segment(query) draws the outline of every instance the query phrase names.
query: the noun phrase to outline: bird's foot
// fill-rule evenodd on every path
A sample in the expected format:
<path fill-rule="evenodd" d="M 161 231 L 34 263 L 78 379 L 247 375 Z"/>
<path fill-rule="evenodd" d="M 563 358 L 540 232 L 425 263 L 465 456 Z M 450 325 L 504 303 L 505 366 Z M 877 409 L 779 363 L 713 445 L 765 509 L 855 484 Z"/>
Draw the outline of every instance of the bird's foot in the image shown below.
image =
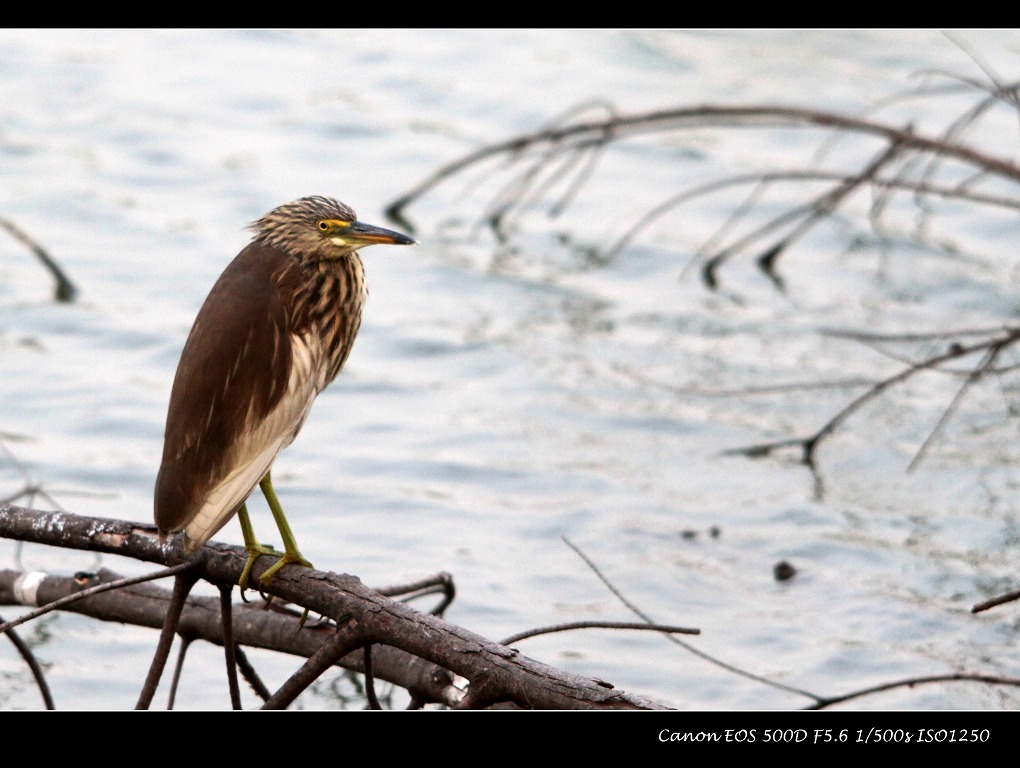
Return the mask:
<path fill-rule="evenodd" d="M 286 553 L 280 552 L 271 547 L 262 545 L 256 543 L 246 545 L 246 549 L 248 553 L 248 557 L 238 583 L 242 591 L 242 597 L 245 590 L 250 589 L 249 584 L 250 572 L 254 563 L 260 556 L 265 555 L 278 557 L 282 559 L 287 556 Z M 275 564 L 261 577 L 260 581 L 264 584 L 270 571 L 274 573 L 280 568 L 279 564 Z"/>
<path fill-rule="evenodd" d="M 292 563 L 302 565 L 309 568 L 313 568 L 312 564 L 307 560 L 297 551 L 281 553 L 275 552 L 274 554 L 279 555 L 278 561 L 268 568 L 259 578 L 260 583 L 265 586 L 274 575 L 287 564 Z"/>
<path fill-rule="evenodd" d="M 299 553 L 296 551 L 282 553 L 278 561 L 268 568 L 261 576 L 259 580 L 261 585 L 265 586 L 274 575 L 282 568 L 289 563 L 299 564 L 309 568 L 313 568 L 312 564 Z M 305 625 L 309 612 L 305 607 L 298 623 L 299 628 Z"/>

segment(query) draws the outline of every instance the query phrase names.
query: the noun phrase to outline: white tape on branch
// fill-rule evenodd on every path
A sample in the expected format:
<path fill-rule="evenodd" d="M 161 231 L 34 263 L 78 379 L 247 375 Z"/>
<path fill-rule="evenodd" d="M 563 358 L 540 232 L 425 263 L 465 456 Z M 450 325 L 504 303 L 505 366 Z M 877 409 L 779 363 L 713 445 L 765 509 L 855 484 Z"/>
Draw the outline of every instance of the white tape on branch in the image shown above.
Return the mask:
<path fill-rule="evenodd" d="M 16 579 L 13 587 L 14 597 L 20 604 L 30 606 L 38 606 L 37 597 L 38 587 L 47 576 L 49 574 L 42 572 L 33 572 L 23 574 Z"/>

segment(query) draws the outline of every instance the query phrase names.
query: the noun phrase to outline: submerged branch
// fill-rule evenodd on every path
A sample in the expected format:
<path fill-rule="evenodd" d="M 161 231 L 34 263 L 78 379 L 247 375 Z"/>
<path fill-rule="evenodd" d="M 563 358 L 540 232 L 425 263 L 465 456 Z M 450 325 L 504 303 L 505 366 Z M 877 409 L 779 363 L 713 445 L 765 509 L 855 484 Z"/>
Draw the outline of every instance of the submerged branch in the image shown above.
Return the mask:
<path fill-rule="evenodd" d="M 20 242 L 30 249 L 50 272 L 56 280 L 55 299 L 60 302 L 73 302 L 77 294 L 77 289 L 54 259 L 37 243 L 26 233 L 8 219 L 0 217 L 0 226 Z"/>
<path fill-rule="evenodd" d="M 627 116 L 616 116 L 548 128 L 482 147 L 444 165 L 387 206 L 386 214 L 406 228 L 415 229 L 406 216 L 405 209 L 439 185 L 470 167 L 494 158 L 505 156 L 519 160 L 532 151 L 546 152 L 545 159 L 586 146 L 596 146 L 637 136 L 672 131 L 711 128 L 814 127 L 885 138 L 890 147 L 951 159 L 1020 184 L 1020 167 L 1009 158 L 991 154 L 949 138 L 921 135 L 914 130 L 855 116 L 815 109 L 769 105 L 731 106 L 704 105 L 646 112 Z"/>
<path fill-rule="evenodd" d="M 797 446 L 802 449 L 802 462 L 816 471 L 816 453 L 821 442 L 832 435 L 856 412 L 888 390 L 923 372 L 934 371 L 956 375 L 962 374 L 944 369 L 944 363 L 981 353 L 982 357 L 978 365 L 964 374 L 966 381 L 947 406 L 935 428 L 915 455 L 909 467 L 915 468 L 944 428 L 946 422 L 958 408 L 965 392 L 977 381 L 997 372 L 993 364 L 1004 350 L 1016 344 L 1020 337 L 1020 328 L 998 329 L 992 336 L 969 344 L 951 343 L 947 351 L 931 355 L 917 362 L 909 362 L 899 371 L 875 383 L 865 392 L 852 400 L 810 436 L 764 443 L 730 450 L 726 453 L 758 457 L 768 455 L 777 450 Z M 860 334 L 862 339 L 868 335 Z"/>
<path fill-rule="evenodd" d="M 852 167 L 771 169 L 700 181 L 654 205 L 601 250 L 596 248 L 597 264 L 609 264 L 643 231 L 666 214 L 709 195 L 750 187 L 745 200 L 737 205 L 717 232 L 697 249 L 683 270 L 699 264 L 702 281 L 711 291 L 719 288 L 721 267 L 738 255 L 755 254 L 757 267 L 780 291 L 785 281 L 777 269 L 778 259 L 820 223 L 846 210 L 849 200 L 870 189 L 874 197 L 863 220 L 881 237 L 884 217 L 897 193 L 909 195 L 925 220 L 928 202 L 937 198 L 1020 212 L 1020 165 L 1010 156 L 965 141 L 993 108 L 1003 106 L 1020 114 L 1020 84 L 1005 82 L 986 69 L 982 80 L 938 73 L 950 86 L 907 94 L 912 97 L 965 93 L 975 100 L 940 130 L 918 128 L 913 123 L 895 124 L 873 114 L 907 97 L 902 95 L 876 104 L 873 113 L 862 116 L 795 106 L 773 105 L 701 105 L 676 107 L 627 115 L 608 113 L 592 119 L 581 106 L 556 120 L 552 125 L 477 149 L 439 168 L 388 206 L 388 214 L 408 226 L 406 208 L 442 184 L 470 168 L 498 160 L 517 174 L 503 186 L 483 216 L 501 243 L 510 236 L 506 219 L 547 196 L 554 182 L 575 173 L 568 197 L 547 205 L 557 215 L 589 179 L 596 160 L 610 144 L 630 139 L 699 129 L 821 129 L 831 134 L 815 161 Z M 763 457 L 783 448 L 800 447 L 802 462 L 812 470 L 819 493 L 823 483 L 816 461 L 819 446 L 870 402 L 925 370 L 958 375 L 945 364 L 971 354 L 987 355 L 976 368 L 962 372 L 966 378 L 909 464 L 916 468 L 957 413 L 976 382 L 1017 368 L 1002 363 L 1001 353 L 1017 341 L 1014 331 L 999 329 L 973 344 L 960 343 L 920 360 L 903 359 L 900 371 L 867 385 L 811 435 L 758 444 L 731 452 Z M 879 148 L 863 160 L 846 161 L 831 145 L 850 136 L 871 137 L 879 142 Z M 804 196 L 764 215 L 766 193 L 779 185 L 803 185 Z M 928 240 L 919 222 L 912 242 L 952 251 Z"/>

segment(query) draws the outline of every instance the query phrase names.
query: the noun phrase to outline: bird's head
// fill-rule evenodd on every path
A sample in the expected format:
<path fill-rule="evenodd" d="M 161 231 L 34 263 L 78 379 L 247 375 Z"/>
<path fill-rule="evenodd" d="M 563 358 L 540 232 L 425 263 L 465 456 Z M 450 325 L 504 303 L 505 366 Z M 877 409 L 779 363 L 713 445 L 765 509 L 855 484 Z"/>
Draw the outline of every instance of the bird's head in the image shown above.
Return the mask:
<path fill-rule="evenodd" d="M 379 244 L 409 245 L 417 242 L 413 239 L 400 233 L 358 221 L 355 213 L 350 207 L 332 198 L 321 196 L 309 196 L 277 207 L 250 225 L 255 234 L 255 240 L 288 251 L 304 261 L 341 258 L 366 245 Z"/>

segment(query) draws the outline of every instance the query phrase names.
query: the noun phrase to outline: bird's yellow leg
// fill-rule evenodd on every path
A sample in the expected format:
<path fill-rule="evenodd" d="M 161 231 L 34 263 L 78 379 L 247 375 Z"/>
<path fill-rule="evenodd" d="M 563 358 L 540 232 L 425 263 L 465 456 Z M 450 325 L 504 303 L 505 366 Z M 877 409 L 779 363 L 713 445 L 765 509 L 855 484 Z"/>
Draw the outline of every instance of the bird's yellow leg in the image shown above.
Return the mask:
<path fill-rule="evenodd" d="M 260 482 L 260 486 L 274 517 L 283 540 L 285 551 L 277 562 L 264 572 L 260 578 L 260 582 L 264 584 L 284 566 L 289 563 L 297 563 L 312 568 L 312 564 L 300 554 L 296 542 L 272 485 L 270 473 L 269 471 Z"/>
<path fill-rule="evenodd" d="M 262 555 L 266 555 L 283 557 L 286 553 L 281 553 L 271 547 L 261 545 L 257 540 L 245 504 L 242 504 L 237 513 L 242 530 L 243 537 L 248 556 L 245 566 L 238 582 L 242 592 L 247 589 L 251 569 L 255 561 Z"/>

